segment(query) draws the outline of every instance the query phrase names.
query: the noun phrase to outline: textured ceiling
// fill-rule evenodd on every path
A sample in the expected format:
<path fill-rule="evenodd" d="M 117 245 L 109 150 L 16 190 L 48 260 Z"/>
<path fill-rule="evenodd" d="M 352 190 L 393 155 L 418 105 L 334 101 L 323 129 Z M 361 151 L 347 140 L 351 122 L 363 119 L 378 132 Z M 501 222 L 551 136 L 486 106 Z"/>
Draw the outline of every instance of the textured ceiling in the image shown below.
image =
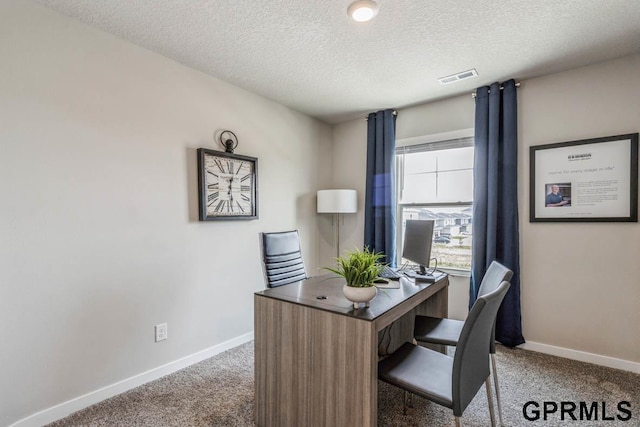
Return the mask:
<path fill-rule="evenodd" d="M 35 1 L 186 65 L 330 123 L 336 123 L 383 108 L 398 108 L 472 91 L 476 87 L 510 78 L 525 79 L 614 58 L 640 51 L 640 0 L 379 0 L 380 14 L 369 23 L 356 23 L 348 18 L 346 12 L 350 0 L 55 0 Z M 480 76 L 448 85 L 441 85 L 436 79 L 475 67 Z"/>

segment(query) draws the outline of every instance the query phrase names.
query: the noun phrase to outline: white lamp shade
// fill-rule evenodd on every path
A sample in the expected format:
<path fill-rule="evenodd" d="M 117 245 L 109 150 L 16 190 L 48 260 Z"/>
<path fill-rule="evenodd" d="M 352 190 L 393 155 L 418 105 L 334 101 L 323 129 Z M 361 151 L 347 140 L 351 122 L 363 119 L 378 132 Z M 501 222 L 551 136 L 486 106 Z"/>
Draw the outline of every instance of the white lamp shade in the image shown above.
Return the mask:
<path fill-rule="evenodd" d="M 319 190 L 317 193 L 317 213 L 357 213 L 357 190 L 341 189 L 331 189 L 329 190 Z"/>

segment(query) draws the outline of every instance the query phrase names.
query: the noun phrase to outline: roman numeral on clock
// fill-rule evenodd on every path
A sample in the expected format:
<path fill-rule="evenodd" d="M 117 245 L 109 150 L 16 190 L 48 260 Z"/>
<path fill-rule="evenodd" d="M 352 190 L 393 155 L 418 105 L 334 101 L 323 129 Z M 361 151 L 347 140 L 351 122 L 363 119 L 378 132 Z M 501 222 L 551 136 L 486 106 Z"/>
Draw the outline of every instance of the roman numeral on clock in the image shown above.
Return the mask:
<path fill-rule="evenodd" d="M 218 198 L 219 194 L 219 192 L 214 192 L 216 193 L 212 193 L 208 195 L 207 196 L 207 201 L 210 202 L 208 205 L 209 206 Z"/>
<path fill-rule="evenodd" d="M 217 212 L 222 212 L 224 210 L 224 206 L 226 202 L 226 200 L 220 200 L 220 202 L 216 205 L 215 210 Z"/>

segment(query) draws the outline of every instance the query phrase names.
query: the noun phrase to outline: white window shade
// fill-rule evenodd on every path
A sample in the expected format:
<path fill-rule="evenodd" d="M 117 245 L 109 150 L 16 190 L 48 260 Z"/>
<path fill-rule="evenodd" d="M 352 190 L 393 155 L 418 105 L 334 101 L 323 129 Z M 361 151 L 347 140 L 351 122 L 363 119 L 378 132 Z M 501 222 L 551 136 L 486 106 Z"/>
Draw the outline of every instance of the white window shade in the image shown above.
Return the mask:
<path fill-rule="evenodd" d="M 317 213 L 357 213 L 357 191 L 348 189 L 331 189 L 329 190 L 319 190 L 317 193 Z"/>

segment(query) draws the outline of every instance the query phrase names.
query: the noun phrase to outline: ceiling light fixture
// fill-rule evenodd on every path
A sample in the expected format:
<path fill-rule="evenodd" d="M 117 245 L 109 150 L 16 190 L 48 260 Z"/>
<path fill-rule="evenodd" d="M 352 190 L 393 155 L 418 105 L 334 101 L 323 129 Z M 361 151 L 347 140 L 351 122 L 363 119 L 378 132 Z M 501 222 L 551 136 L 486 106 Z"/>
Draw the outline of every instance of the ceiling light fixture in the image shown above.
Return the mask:
<path fill-rule="evenodd" d="M 359 0 L 352 3 L 348 8 L 348 15 L 354 20 L 358 22 L 363 22 L 368 21 L 375 17 L 378 13 L 379 6 L 375 1 L 369 0 Z"/>

